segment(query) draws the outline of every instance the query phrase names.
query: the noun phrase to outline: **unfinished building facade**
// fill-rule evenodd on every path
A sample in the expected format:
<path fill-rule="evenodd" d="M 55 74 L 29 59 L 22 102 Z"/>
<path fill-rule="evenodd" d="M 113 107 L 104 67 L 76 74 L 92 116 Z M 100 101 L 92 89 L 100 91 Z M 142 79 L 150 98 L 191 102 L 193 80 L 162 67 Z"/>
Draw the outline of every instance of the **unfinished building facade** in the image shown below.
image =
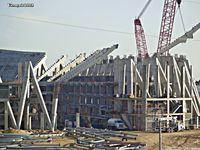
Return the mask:
<path fill-rule="evenodd" d="M 192 79 L 192 69 L 187 60 L 184 56 L 161 56 L 159 57 L 155 56 L 136 63 L 133 56 L 121 58 L 118 57 L 107 59 L 98 64 L 89 68 L 79 75 L 68 82 L 62 84 L 59 96 L 58 115 L 58 125 L 63 128 L 65 119 L 75 121 L 75 114 L 80 112 L 81 120 L 81 124 L 87 127 L 89 123 L 94 127 L 106 127 L 107 120 L 113 117 L 122 118 L 128 127 L 129 129 L 142 130 L 153 130 L 155 121 L 157 118 L 166 117 L 176 117 L 178 122 L 182 124 L 185 128 L 189 128 L 192 126 L 198 126 L 199 106 L 199 97 L 196 86 Z"/>
<path fill-rule="evenodd" d="M 136 62 L 134 56 L 130 56 L 122 58 L 118 56 L 115 58 L 107 56 L 118 47 L 118 44 L 111 47 L 96 51 L 87 57 L 83 53 L 65 65 L 64 61 L 66 57 L 64 55 L 59 59 L 49 68 L 45 67 L 45 55 L 42 53 L 28 53 L 27 56 L 23 53 L 10 51 L 8 55 L 13 56 L 13 53 L 16 53 L 14 58 L 9 58 L 17 61 L 13 64 L 14 72 L 11 81 L 6 80 L 11 74 L 7 76 L 8 66 L 11 67 L 11 63 L 0 58 L 1 72 L 0 94 L 1 120 L 1 128 L 5 128 L 12 127 L 20 129 L 22 128 L 27 129 L 35 128 L 46 129 L 46 128 L 54 130 L 56 128 L 62 129 L 65 125 L 66 119 L 75 123 L 76 113 L 80 113 L 81 126 L 106 128 L 108 118 L 121 118 L 125 123 L 129 129 L 150 131 L 154 130 L 155 122 L 157 118 L 176 118 L 179 123 L 185 128 L 198 127 L 200 112 L 199 114 L 200 100 L 197 88 L 192 78 L 192 68 L 187 59 L 183 56 L 159 56 L 155 55 Z M 21 56 L 22 54 L 26 56 L 27 60 L 23 60 Z M 33 59 L 35 55 L 38 59 Z"/>

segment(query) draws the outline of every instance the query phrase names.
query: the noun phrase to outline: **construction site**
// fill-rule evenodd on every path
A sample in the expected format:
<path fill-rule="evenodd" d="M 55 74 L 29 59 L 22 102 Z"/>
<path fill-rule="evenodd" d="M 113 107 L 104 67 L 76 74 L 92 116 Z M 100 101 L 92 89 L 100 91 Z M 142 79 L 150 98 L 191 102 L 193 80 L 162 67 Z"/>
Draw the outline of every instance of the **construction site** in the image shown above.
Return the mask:
<path fill-rule="evenodd" d="M 180 44 L 188 42 L 187 40 L 193 38 L 193 34 L 200 29 L 200 22 L 184 34 L 171 42 L 175 12 L 180 6 L 182 0 L 165 0 L 159 38 L 157 51 L 151 56 L 148 52 L 144 31 L 140 19 L 152 0 L 149 0 L 140 14 L 134 21 L 137 50 L 137 56 L 130 55 L 118 56 L 109 55 L 121 45 L 116 44 L 109 47 L 100 49 L 87 56 L 85 53 L 81 53 L 75 58 L 66 63 L 67 55 L 60 56 L 49 68 L 46 63 L 47 55 L 43 52 L 29 52 L 8 50 L 0 49 L 0 129 L 6 130 L 9 128 L 29 130 L 33 130 L 37 129 L 54 131 L 58 129 L 62 130 L 67 127 L 81 127 L 106 129 L 108 126 L 108 120 L 112 118 L 118 118 L 122 120 L 126 126 L 126 130 L 133 130 L 157 132 L 161 122 L 162 130 L 167 132 L 182 130 L 199 128 L 200 114 L 200 99 L 198 89 L 193 78 L 193 71 L 192 66 L 186 56 L 177 54 L 171 55 L 170 50 Z"/>

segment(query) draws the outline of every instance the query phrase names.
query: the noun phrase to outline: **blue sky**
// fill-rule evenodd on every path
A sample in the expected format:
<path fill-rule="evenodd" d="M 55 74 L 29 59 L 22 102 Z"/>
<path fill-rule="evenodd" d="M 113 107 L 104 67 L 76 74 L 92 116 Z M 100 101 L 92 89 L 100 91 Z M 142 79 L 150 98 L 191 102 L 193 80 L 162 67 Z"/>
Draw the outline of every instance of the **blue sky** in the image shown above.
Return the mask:
<path fill-rule="evenodd" d="M 147 1 L 148 0 L 0 0 L 0 48 L 29 51 L 46 51 L 48 58 L 48 63 L 50 64 L 62 55 L 67 54 L 69 59 L 73 59 L 77 55 L 82 52 L 89 54 L 95 50 L 110 46 L 117 43 L 121 46 L 111 55 L 127 55 L 131 54 L 136 55 L 136 47 L 133 28 L 133 20 L 140 12 Z M 153 0 L 141 19 L 145 31 L 149 53 L 151 54 L 156 52 L 162 12 L 164 0 Z M 170 51 L 171 55 L 177 53 L 181 55 L 186 55 L 193 67 L 193 71 L 195 79 L 200 79 L 200 67 L 199 63 L 200 53 L 200 30 L 194 36 L 194 40 L 189 40 L 186 44 L 182 44 L 174 48 Z M 187 31 L 191 28 L 200 21 L 200 0 L 182 0 L 181 8 L 185 26 Z M 177 12 L 174 23 L 173 38 L 176 38 L 184 33 L 179 12 Z M 71 25 L 80 26 L 110 30 L 121 32 L 125 32 L 125 34 L 121 33 L 109 32 L 71 27 L 37 21 L 34 21 L 35 19 L 66 24 Z M 34 3 L 34 8 L 16 8 L 8 7 L 8 3 L 18 4 L 19 3 Z M 22 19 L 8 16 L 15 16 L 28 19 Z"/>

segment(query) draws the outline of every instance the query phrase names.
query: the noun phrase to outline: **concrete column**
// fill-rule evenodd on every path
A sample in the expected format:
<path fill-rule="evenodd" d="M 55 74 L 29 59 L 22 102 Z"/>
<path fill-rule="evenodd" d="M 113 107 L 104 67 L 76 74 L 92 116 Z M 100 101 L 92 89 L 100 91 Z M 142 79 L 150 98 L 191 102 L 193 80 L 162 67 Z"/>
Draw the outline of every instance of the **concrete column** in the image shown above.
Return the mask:
<path fill-rule="evenodd" d="M 190 95 L 192 95 L 192 90 L 193 90 L 192 86 L 193 80 L 192 71 L 192 67 L 191 65 L 189 70 L 190 76 Z"/>
<path fill-rule="evenodd" d="M 147 123 L 146 116 L 147 102 L 146 103 L 147 94 L 149 86 L 149 72 L 150 64 L 146 64 L 148 65 L 144 65 L 143 68 L 142 79 L 143 77 L 143 84 L 142 93 L 143 105 L 144 109 L 143 107 L 143 123 L 144 121 L 143 126 L 144 126 L 143 128 L 146 132 L 147 130 Z"/>
<path fill-rule="evenodd" d="M 25 107 L 24 114 L 24 127 L 27 131 L 29 127 L 29 117 L 30 107 L 30 103 L 28 102 Z"/>
<path fill-rule="evenodd" d="M 127 62 L 126 77 L 127 75 L 127 93 L 129 96 L 130 97 L 128 98 L 133 97 L 133 72 L 132 59 L 129 58 L 129 60 Z M 129 116 L 128 116 L 131 126 L 133 126 L 133 118 L 131 114 L 133 113 L 133 102 L 132 100 L 128 100 L 127 102 L 128 108 L 128 112 Z"/>
<path fill-rule="evenodd" d="M 27 125 L 29 125 L 28 129 L 31 130 L 32 128 L 32 118 L 33 117 L 29 116 L 29 124 Z"/>
<path fill-rule="evenodd" d="M 132 98 L 133 94 L 133 67 L 132 62 L 130 59 L 127 63 L 127 70 L 126 68 L 127 74 L 126 72 L 127 76 L 127 94 L 131 96 Z"/>
<path fill-rule="evenodd" d="M 44 116 L 45 118 L 44 113 L 41 112 L 40 115 L 40 129 L 43 130 L 44 130 L 45 120 Z"/>
<path fill-rule="evenodd" d="M 76 128 L 80 127 L 80 113 L 76 113 Z"/>
<path fill-rule="evenodd" d="M 169 117 L 170 109 L 170 102 L 168 98 L 170 98 L 170 67 L 171 66 L 167 65 L 167 117 Z M 168 119 L 167 124 L 169 124 L 169 120 Z"/>
<path fill-rule="evenodd" d="M 123 73 L 124 65 L 122 63 L 118 63 L 118 68 L 115 68 L 118 70 L 116 72 L 118 73 L 114 75 L 117 75 L 118 88 L 118 92 L 119 96 L 123 94 L 123 85 L 124 77 L 123 79 L 124 74 Z"/>
<path fill-rule="evenodd" d="M 123 78 L 122 83 L 123 81 L 122 86 L 123 86 L 122 91 L 122 95 L 123 97 L 126 93 L 125 89 L 126 85 L 126 64 L 124 64 L 123 69 Z"/>
<path fill-rule="evenodd" d="M 158 97 L 160 96 L 159 91 L 159 86 L 160 88 L 159 83 L 160 85 L 158 78 L 159 78 L 158 75 L 159 77 L 159 72 L 158 65 L 155 65 L 157 66 L 153 66 L 155 67 L 155 71 L 153 72 L 154 76 L 154 80 L 155 90 L 155 96 Z"/>
<path fill-rule="evenodd" d="M 185 68 L 183 65 L 182 70 L 182 82 L 181 80 L 182 84 L 180 85 L 182 85 L 181 90 L 182 88 L 181 93 L 182 97 L 185 98 L 185 78 L 186 80 L 185 75 Z M 186 105 L 186 101 L 185 100 L 181 101 L 183 102 L 183 125 L 185 128 L 185 121 L 186 123 L 185 115 L 186 111 L 187 113 Z"/>
<path fill-rule="evenodd" d="M 52 107 L 52 125 L 53 131 L 55 129 L 56 123 L 57 110 L 58 102 L 58 98 L 53 98 Z M 58 88 L 60 88 L 59 86 Z M 60 90 L 59 89 L 59 91 L 60 91 Z"/>
<path fill-rule="evenodd" d="M 8 129 L 8 107 L 6 102 L 4 102 L 4 130 Z"/>
<path fill-rule="evenodd" d="M 143 68 L 142 79 L 143 77 L 143 84 L 142 95 L 143 99 L 146 99 L 147 97 L 147 93 L 149 90 L 149 75 L 150 71 L 149 73 L 150 68 L 150 64 L 146 64 L 148 65 L 144 65 Z"/>
<path fill-rule="evenodd" d="M 114 94 L 117 96 L 115 97 L 119 97 L 121 96 L 123 92 L 122 93 L 123 89 L 123 66 L 122 62 L 119 57 L 115 59 L 114 62 L 114 82 L 116 83 L 114 87 Z M 114 99 L 114 110 L 117 111 L 121 111 L 122 102 L 116 99 Z"/>
<path fill-rule="evenodd" d="M 183 65 L 182 70 L 182 75 L 181 88 L 182 88 L 181 92 L 181 96 L 184 97 L 185 97 L 185 79 L 186 81 L 185 74 L 185 67 Z"/>

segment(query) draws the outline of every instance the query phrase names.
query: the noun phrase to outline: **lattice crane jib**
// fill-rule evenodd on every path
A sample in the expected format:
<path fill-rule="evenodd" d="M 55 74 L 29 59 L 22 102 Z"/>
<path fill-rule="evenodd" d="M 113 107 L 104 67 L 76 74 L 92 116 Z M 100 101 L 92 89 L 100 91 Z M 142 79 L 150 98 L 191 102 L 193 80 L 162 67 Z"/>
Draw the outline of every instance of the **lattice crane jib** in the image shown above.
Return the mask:
<path fill-rule="evenodd" d="M 136 19 L 134 20 L 135 28 L 135 32 L 136 44 L 138 52 L 138 58 L 143 58 L 147 56 L 148 56 L 148 52 L 147 47 L 146 40 L 143 27 L 142 26 L 140 19 Z"/>
<path fill-rule="evenodd" d="M 145 36 L 143 27 L 142 26 L 140 19 L 148 7 L 152 0 L 148 0 L 144 7 L 138 16 L 138 18 L 134 20 L 135 32 L 135 37 L 137 49 L 137 55 L 139 56 L 137 56 L 139 59 L 144 58 L 149 56 L 148 53 L 147 45 Z"/>
<path fill-rule="evenodd" d="M 157 52 L 160 53 L 160 50 L 169 45 L 171 41 L 173 27 L 175 15 L 176 9 L 176 5 L 180 6 L 181 0 L 165 0 L 164 2 L 164 6 L 163 11 L 161 25 L 159 38 L 158 43 Z"/>

